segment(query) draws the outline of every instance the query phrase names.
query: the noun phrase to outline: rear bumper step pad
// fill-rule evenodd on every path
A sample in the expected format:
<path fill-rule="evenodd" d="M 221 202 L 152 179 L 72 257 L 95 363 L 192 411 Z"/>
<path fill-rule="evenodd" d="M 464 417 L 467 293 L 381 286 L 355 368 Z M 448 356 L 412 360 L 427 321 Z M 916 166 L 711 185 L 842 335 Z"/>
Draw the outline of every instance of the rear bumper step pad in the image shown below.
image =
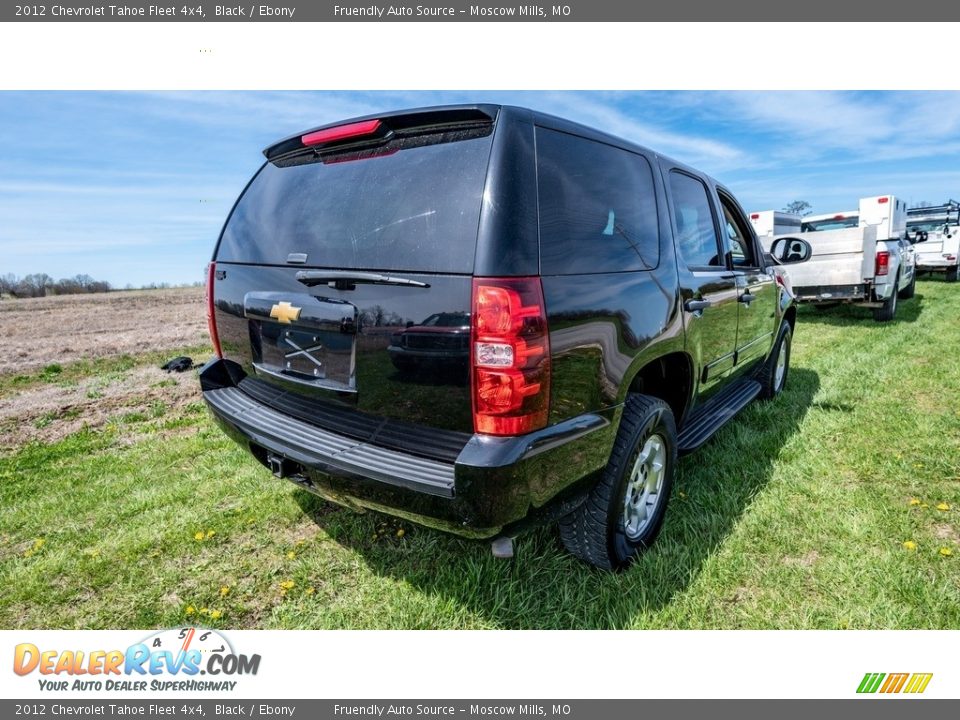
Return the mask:
<path fill-rule="evenodd" d="M 258 402 L 235 386 L 205 391 L 203 397 L 216 416 L 236 427 L 252 441 L 309 468 L 321 471 L 331 471 L 372 479 L 424 493 L 445 497 L 454 497 L 455 475 L 454 465 L 409 455 L 369 444 L 359 440 L 336 434 L 291 417 Z"/>

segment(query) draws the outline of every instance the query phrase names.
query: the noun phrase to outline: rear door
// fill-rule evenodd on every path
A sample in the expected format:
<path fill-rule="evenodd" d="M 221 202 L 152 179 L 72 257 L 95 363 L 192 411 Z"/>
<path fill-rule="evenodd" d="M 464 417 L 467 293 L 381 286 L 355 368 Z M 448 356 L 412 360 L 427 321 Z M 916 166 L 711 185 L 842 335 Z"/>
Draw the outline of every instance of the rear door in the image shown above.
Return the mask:
<path fill-rule="evenodd" d="M 462 113 L 454 117 L 432 117 L 419 124 L 407 118 L 384 118 L 377 137 L 328 147 L 296 149 L 264 165 L 238 201 L 224 229 L 216 254 L 215 309 L 224 356 L 241 364 L 249 376 L 241 386 L 264 402 L 342 433 L 430 455 L 426 435 L 408 432 L 410 424 L 465 434 L 472 431 L 468 365 L 472 275 L 494 125 L 492 116 Z"/>
<path fill-rule="evenodd" d="M 709 191 L 703 180 L 678 166 L 667 171 L 667 186 L 670 197 L 671 213 L 677 252 L 681 295 L 684 310 L 687 346 L 700 365 L 699 385 L 702 396 L 711 394 L 722 385 L 721 381 L 734 367 L 739 291 L 735 275 L 727 268 L 719 234 L 718 215 Z"/>
<path fill-rule="evenodd" d="M 734 198 L 721 188 L 717 188 L 723 219 L 723 233 L 728 267 L 735 273 L 738 290 L 738 319 L 736 349 L 736 365 L 745 367 L 766 356 L 772 345 L 777 327 L 777 290 L 774 276 L 766 270 L 755 238 L 745 215 Z"/>

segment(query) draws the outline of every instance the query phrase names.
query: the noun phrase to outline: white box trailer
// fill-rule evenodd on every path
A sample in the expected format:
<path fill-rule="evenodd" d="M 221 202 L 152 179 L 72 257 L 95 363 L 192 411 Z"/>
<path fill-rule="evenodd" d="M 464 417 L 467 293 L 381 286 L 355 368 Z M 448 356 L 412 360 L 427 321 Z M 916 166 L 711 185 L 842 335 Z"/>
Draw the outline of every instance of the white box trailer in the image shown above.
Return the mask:
<path fill-rule="evenodd" d="M 843 223 L 838 229 L 814 230 L 792 235 L 802 239 L 811 245 L 812 255 L 808 261 L 786 268 L 797 301 L 821 305 L 850 303 L 873 308 L 877 320 L 890 320 L 895 312 L 898 299 L 912 298 L 915 279 L 913 252 L 906 238 L 906 204 L 891 195 L 862 198 L 857 213 L 843 213 Z M 768 253 L 778 239 L 791 237 L 787 234 L 759 238 Z M 788 260 L 791 247 L 788 241 L 777 246 L 784 257 L 777 260 Z M 826 214 L 823 218 L 835 218 L 839 214 Z"/>

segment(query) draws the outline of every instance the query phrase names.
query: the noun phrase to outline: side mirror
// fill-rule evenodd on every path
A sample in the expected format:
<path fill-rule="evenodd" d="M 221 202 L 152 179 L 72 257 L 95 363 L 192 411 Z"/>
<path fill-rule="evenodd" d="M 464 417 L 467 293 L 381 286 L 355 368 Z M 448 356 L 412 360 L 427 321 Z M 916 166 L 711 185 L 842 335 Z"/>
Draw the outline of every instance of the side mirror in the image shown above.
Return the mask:
<path fill-rule="evenodd" d="M 785 265 L 801 263 L 809 260 L 813 253 L 811 245 L 805 240 L 793 237 L 784 237 L 776 240 L 771 247 L 770 253 L 778 263 Z"/>

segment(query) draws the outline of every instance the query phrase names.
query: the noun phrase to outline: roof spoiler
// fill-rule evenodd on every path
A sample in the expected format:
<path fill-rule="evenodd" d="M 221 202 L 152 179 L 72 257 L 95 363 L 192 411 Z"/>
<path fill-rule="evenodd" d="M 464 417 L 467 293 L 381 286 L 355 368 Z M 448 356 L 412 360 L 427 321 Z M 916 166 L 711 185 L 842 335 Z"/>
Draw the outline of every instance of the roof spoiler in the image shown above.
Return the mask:
<path fill-rule="evenodd" d="M 426 108 L 356 118 L 318 127 L 283 139 L 265 148 L 263 152 L 267 160 L 271 162 L 308 150 L 319 152 L 364 146 L 384 144 L 395 137 L 493 123 L 500 107 L 493 105 L 469 105 Z"/>

